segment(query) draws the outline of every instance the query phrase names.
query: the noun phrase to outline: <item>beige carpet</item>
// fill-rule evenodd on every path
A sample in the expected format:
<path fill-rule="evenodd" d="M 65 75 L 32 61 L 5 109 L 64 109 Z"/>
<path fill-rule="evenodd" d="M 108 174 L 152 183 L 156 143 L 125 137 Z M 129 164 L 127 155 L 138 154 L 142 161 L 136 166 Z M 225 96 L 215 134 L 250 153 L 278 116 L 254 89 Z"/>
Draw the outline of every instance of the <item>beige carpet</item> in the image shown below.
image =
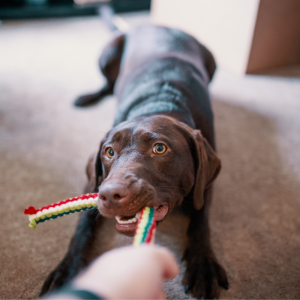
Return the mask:
<path fill-rule="evenodd" d="M 100 52 L 110 35 L 100 19 L 93 17 L 82 18 L 4 23 L 0 28 L 0 183 L 1 219 L 0 240 L 0 299 L 36 298 L 44 279 L 65 254 L 79 215 L 72 215 L 42 224 L 34 231 L 29 228 L 27 218 L 21 212 L 30 205 L 40 207 L 81 193 L 85 183 L 85 165 L 89 154 L 96 150 L 103 135 L 111 127 L 116 103 L 114 98 L 108 98 L 98 106 L 85 109 L 77 109 L 72 106 L 73 99 L 81 93 L 96 90 L 104 81 L 98 72 L 96 63 Z M 300 298 L 300 113 L 300 78 L 252 76 L 240 77 L 224 70 L 219 70 L 211 87 L 215 116 L 218 151 L 223 163 L 223 168 L 215 186 L 214 202 L 211 211 L 212 242 L 217 256 L 229 274 L 230 289 L 221 293 L 221 298 Z M 160 225 L 157 242 L 168 246 L 176 253 L 179 261 L 182 250 L 187 220 L 175 213 Z M 108 235 L 114 225 L 108 221 L 106 234 L 103 238 L 101 251 L 130 241 L 117 235 L 113 237 Z M 186 298 L 179 277 L 165 285 L 169 298 Z M 131 24 L 149 20 L 147 14 L 132 14 L 124 17 Z M 175 227 L 170 225 L 173 218 L 177 222 Z"/>

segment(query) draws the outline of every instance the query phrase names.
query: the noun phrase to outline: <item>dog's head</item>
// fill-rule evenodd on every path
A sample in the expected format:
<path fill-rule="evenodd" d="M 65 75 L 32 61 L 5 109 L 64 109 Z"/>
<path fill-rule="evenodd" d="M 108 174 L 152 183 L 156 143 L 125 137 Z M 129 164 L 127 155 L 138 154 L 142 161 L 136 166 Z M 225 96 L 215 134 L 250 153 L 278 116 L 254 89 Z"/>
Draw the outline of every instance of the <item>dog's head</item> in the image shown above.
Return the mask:
<path fill-rule="evenodd" d="M 204 203 L 204 192 L 211 184 L 218 174 L 221 166 L 219 159 L 199 130 L 195 130 L 171 117 L 163 116 L 150 116 L 124 122 L 113 128 L 106 136 L 101 143 L 99 151 L 88 163 L 87 170 L 91 188 L 99 189 L 99 198 L 98 209 L 103 216 L 110 218 L 117 217 L 117 230 L 122 233 L 133 234 L 136 226 L 137 215 L 144 206 L 154 206 L 157 221 L 161 221 L 173 207 L 180 204 L 187 195 L 192 195 L 195 208 L 200 210 Z"/>

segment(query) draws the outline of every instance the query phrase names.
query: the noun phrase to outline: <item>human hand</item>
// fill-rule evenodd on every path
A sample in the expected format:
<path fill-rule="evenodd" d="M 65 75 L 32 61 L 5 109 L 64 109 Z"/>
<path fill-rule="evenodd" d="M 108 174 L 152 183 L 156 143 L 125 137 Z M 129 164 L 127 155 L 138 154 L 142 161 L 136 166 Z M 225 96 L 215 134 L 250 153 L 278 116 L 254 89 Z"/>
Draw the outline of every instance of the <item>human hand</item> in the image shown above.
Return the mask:
<path fill-rule="evenodd" d="M 81 289 L 87 289 L 108 299 L 166 299 L 162 289 L 162 280 L 174 278 L 179 272 L 179 268 L 174 257 L 169 250 L 159 246 L 143 244 L 137 247 L 129 246 L 112 250 L 104 254 L 94 261 L 92 265 L 75 279 L 73 283 L 74 287 Z"/>

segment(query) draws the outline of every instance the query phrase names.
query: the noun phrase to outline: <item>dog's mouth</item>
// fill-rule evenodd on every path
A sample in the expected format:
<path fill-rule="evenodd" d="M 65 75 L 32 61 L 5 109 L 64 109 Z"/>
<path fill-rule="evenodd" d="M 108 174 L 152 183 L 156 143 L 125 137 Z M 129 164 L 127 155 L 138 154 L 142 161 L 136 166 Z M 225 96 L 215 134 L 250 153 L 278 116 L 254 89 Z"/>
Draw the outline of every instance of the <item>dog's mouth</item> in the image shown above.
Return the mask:
<path fill-rule="evenodd" d="M 140 212 L 139 212 L 132 216 L 124 216 L 116 215 L 115 217 L 117 221 L 116 226 L 117 231 L 121 233 L 126 235 L 133 236 L 135 232 L 138 221 L 140 216 Z M 167 214 L 169 210 L 168 205 L 165 204 L 157 206 L 154 206 L 155 211 L 155 215 L 156 221 L 160 221 L 164 219 L 164 218 Z"/>

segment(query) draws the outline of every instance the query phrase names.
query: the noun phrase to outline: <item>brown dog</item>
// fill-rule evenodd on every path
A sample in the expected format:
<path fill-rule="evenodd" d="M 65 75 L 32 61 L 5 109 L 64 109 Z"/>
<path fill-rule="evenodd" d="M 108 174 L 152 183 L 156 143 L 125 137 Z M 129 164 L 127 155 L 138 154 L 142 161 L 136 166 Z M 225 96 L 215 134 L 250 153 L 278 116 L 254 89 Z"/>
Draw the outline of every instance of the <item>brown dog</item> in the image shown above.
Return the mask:
<path fill-rule="evenodd" d="M 98 208 L 102 218 L 117 218 L 116 229 L 120 232 L 132 236 L 136 226 L 138 212 L 145 206 L 154 206 L 157 220 L 161 221 L 176 206 L 181 206 L 190 217 L 190 224 L 188 230 L 189 244 L 184 255 L 187 267 L 183 282 L 186 292 L 190 291 L 198 298 L 214 298 L 219 296 L 219 286 L 228 289 L 228 283 L 225 271 L 218 263 L 211 248 L 208 221 L 208 210 L 212 195 L 212 183 L 219 173 L 221 165 L 215 151 L 213 116 L 207 88 L 215 69 L 215 62 L 210 52 L 192 37 L 178 30 L 155 26 L 144 26 L 132 30 L 125 35 L 119 35 L 105 48 L 100 58 L 100 68 L 107 80 L 106 85 L 97 93 L 79 97 L 75 104 L 79 106 L 92 105 L 114 91 L 119 100 L 114 126 L 102 141 L 98 153 L 90 157 L 87 167 L 88 185 L 85 192 L 99 192 Z M 60 286 L 74 277 L 89 261 L 89 250 L 92 245 L 96 228 L 102 224 L 101 219 L 95 222 L 97 212 L 91 211 L 82 214 L 68 252 L 63 260 L 48 277 L 44 284 L 41 294 Z"/>

